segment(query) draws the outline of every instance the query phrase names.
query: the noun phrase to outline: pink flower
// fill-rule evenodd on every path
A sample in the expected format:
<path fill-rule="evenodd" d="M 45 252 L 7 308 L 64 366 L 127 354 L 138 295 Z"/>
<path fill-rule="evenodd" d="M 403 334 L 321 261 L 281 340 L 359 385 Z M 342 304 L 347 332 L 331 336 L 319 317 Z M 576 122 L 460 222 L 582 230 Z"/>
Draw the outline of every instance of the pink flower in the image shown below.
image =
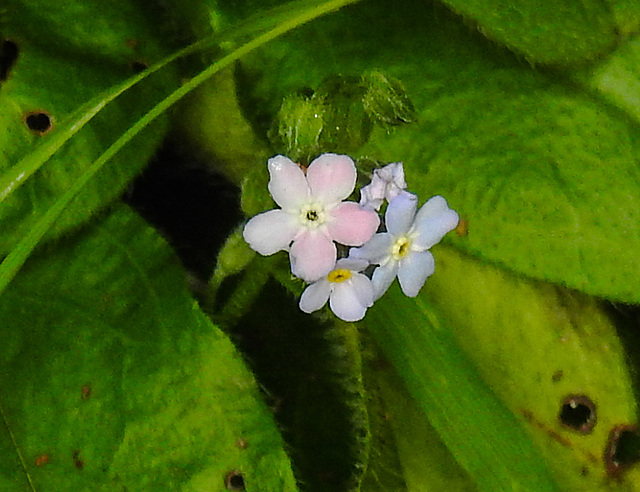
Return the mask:
<path fill-rule="evenodd" d="M 337 257 L 336 242 L 349 246 L 360 246 L 369 240 L 377 230 L 380 219 L 374 211 L 366 209 L 354 202 L 343 202 L 354 190 L 356 179 L 356 169 L 352 159 L 347 156 L 327 153 L 320 156 L 311 163 L 305 173 L 301 168 L 287 157 L 279 155 L 268 160 L 268 168 L 270 173 L 269 190 L 274 200 L 281 208 L 268 211 L 253 217 L 245 226 L 243 236 L 252 249 L 263 255 L 270 255 L 281 250 L 289 250 L 292 274 L 308 282 L 312 282 L 328 274 L 334 267 Z"/>

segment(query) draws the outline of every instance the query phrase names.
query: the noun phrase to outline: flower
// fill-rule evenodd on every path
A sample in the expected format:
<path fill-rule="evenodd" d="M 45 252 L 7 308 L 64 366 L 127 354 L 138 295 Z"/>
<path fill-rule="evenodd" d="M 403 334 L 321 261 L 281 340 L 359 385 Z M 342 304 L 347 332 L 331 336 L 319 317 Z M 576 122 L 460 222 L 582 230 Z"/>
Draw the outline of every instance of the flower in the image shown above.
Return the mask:
<path fill-rule="evenodd" d="M 404 175 L 403 164 L 400 162 L 389 164 L 379 169 L 374 170 L 370 184 L 363 187 L 360 191 L 361 196 L 360 203 L 361 206 L 379 210 L 382 205 L 384 199 L 390 202 L 401 193 L 405 193 L 407 186 Z"/>
<path fill-rule="evenodd" d="M 428 277 L 434 272 L 435 264 L 433 256 L 428 250 L 440 241 L 444 235 L 456 227 L 459 219 L 458 214 L 448 207 L 446 200 L 440 196 L 431 197 L 417 212 L 417 197 L 410 193 L 404 193 L 399 195 L 390 202 L 385 214 L 386 232 L 377 234 L 361 248 L 355 248 L 350 251 L 350 258 L 365 259 L 378 266 L 373 273 L 372 282 L 375 291 L 374 300 L 379 298 L 388 288 L 397 275 L 402 290 L 408 297 L 415 297 Z"/>
<path fill-rule="evenodd" d="M 300 309 L 307 314 L 313 312 L 324 306 L 328 299 L 330 307 L 334 314 L 343 320 L 350 322 L 357 321 L 363 318 L 368 307 L 373 304 L 374 296 L 374 289 L 370 279 L 360 272 L 370 265 L 367 261 L 345 258 L 337 261 L 333 269 L 327 275 L 308 286 L 303 293 L 299 302 Z"/>
<path fill-rule="evenodd" d="M 354 202 L 343 202 L 354 190 L 356 179 L 355 164 L 349 156 L 328 153 L 320 156 L 310 164 L 305 172 L 289 158 L 279 155 L 268 160 L 268 168 L 270 173 L 269 190 L 274 200 L 281 208 L 268 211 L 254 217 L 244 226 L 243 237 L 252 249 L 263 255 L 270 255 L 281 250 L 289 251 L 292 274 L 308 282 L 312 282 L 326 275 L 336 265 L 337 249 L 333 241 L 349 246 L 360 246 L 370 239 L 377 229 L 380 221 L 378 215 Z"/>

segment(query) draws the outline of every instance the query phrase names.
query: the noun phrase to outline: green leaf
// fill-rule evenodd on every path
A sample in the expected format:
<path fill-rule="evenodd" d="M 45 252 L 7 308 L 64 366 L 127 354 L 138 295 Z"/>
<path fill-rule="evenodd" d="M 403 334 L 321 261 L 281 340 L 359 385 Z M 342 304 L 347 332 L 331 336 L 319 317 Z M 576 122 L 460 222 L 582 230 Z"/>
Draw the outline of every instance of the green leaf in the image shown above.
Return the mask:
<path fill-rule="evenodd" d="M 0 266 L 0 293 L 15 275 L 33 249 L 47 232 L 62 222 L 58 219 L 64 211 L 68 209 L 74 199 L 78 202 L 78 195 L 97 172 L 102 170 L 105 163 L 114 157 L 135 137 L 174 104 L 211 77 L 243 56 L 287 32 L 318 17 L 338 9 L 357 0 L 330 0 L 320 5 L 304 2 L 293 2 L 292 8 L 274 12 L 272 23 L 266 22 L 266 32 L 255 33 L 259 28 L 264 26 L 263 20 L 264 14 L 259 14 L 252 20 L 248 20 L 246 25 L 241 24 L 233 33 L 240 38 L 244 33 L 250 37 L 246 42 L 218 60 L 163 99 L 134 123 L 73 181 L 67 190 L 61 193 L 41 217 L 34 217 L 34 225 L 19 241 Z M 65 129 L 64 137 L 37 151 L 35 157 L 27 156 L 18 166 L 26 167 L 30 174 L 37 169 L 58 149 L 58 145 L 75 133 L 73 125 Z M 100 102 L 77 122 L 81 126 L 85 124 L 109 101 L 137 82 L 141 77 L 135 77 L 122 87 L 118 86 L 107 92 L 105 101 Z M 15 176 L 18 186 L 11 180 L 0 196 L 0 202 L 24 182 L 26 171 Z M 193 48 L 199 47 L 198 43 L 167 58 L 155 66 L 156 70 Z"/>
<path fill-rule="evenodd" d="M 633 0 L 614 0 L 610 1 L 590 0 L 577 2 L 572 0 L 547 0 L 543 2 L 533 2 L 525 0 L 441 0 L 447 5 L 460 14 L 469 22 L 476 24 L 479 31 L 490 39 L 495 41 L 524 56 L 530 63 L 559 64 L 574 64 L 594 59 L 607 53 L 613 49 L 618 41 L 620 32 L 627 34 L 636 30 L 640 22 L 640 2 Z"/>
<path fill-rule="evenodd" d="M 638 422 L 637 406 L 626 356 L 612 322 L 600 302 L 580 293 L 549 284 L 523 279 L 462 254 L 451 248 L 437 247 L 434 251 L 437 265 L 436 272 L 427 282 L 420 297 L 435 304 L 464 352 L 474 363 L 482 378 L 525 425 L 557 477 L 557 482 L 568 490 L 609 490 L 605 483 L 612 478 L 608 474 L 607 448 L 617 426 L 635 427 Z M 640 467 L 636 465 L 615 477 L 622 490 L 638 490 Z"/>
<path fill-rule="evenodd" d="M 246 490 L 275 491 L 296 490 L 295 481 L 279 435 L 257 385 L 230 341 L 201 313 L 185 289 L 183 273 L 164 241 L 133 213 L 123 208 L 33 258 L 20 276 L 3 295 L 0 317 L 4 322 L 1 338 L 0 401 L 4 423 L 1 443 L 5 458 L 0 466 L 4 490 L 172 490 L 223 491 L 228 473 L 242 474 Z"/>
<path fill-rule="evenodd" d="M 499 400 L 482 379 L 451 333 L 447 321 L 425 297 L 413 299 L 406 298 L 395 283 L 390 289 L 369 311 L 363 323 L 384 354 L 391 362 L 425 417 L 429 420 L 457 461 L 465 469 L 480 491 L 509 490 L 558 490 L 548 467 L 517 419 Z"/>
<path fill-rule="evenodd" d="M 468 491 L 478 490 L 475 484 L 457 462 L 407 390 L 403 382 L 389 362 L 380 353 L 379 348 L 374 350 L 370 347 L 369 352 L 373 351 L 365 368 L 365 381 L 369 398 L 370 418 L 372 430 L 371 455 L 363 488 L 367 492 L 377 490 L 383 491 L 436 492 L 445 490 Z M 369 340 L 364 332 L 365 341 Z"/>
<path fill-rule="evenodd" d="M 5 132 L 1 141 L 3 152 L 0 158 L 0 172 L 7 172 L 40 142 L 55 139 L 60 125 L 74 115 L 77 108 L 100 92 L 117 83 L 168 53 L 155 18 L 147 16 L 134 2 L 118 2 L 96 8 L 78 0 L 67 3 L 64 9 L 53 9 L 44 2 L 28 2 L 10 1 L 2 15 L 2 36 L 15 44 L 18 54 L 0 88 L 0 116 Z M 88 125 L 29 182 L 6 199 L 0 212 L 0 221 L 4 231 L 0 252 L 6 253 L 33 225 L 39 214 L 48 209 L 61 191 L 65 190 L 102 151 L 104 147 L 131 125 L 169 88 L 177 85 L 179 81 L 176 70 L 166 70 L 145 80 L 144 88 L 134 88 L 106 109 Z M 116 156 L 111 166 L 100 173 L 100 178 L 92 182 L 54 226 L 49 236 L 57 236 L 69 228 L 84 222 L 101 207 L 121 194 L 125 186 L 150 158 L 166 129 L 166 120 L 159 120 L 156 126 L 137 139 L 135 146 L 129 146 Z"/>

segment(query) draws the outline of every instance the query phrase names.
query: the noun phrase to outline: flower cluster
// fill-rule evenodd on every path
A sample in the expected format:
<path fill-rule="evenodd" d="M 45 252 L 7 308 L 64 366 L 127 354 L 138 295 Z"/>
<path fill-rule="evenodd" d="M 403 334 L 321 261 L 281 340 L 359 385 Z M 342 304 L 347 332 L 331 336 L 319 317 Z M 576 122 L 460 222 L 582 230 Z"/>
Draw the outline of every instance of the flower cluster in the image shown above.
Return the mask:
<path fill-rule="evenodd" d="M 344 321 L 356 321 L 363 318 L 367 310 L 388 288 L 397 276 L 403 292 L 408 296 L 416 296 L 426 280 L 434 271 L 435 261 L 429 249 L 458 224 L 458 214 L 448 207 L 446 200 L 439 196 L 432 197 L 418 210 L 418 197 L 407 191 L 402 163 L 393 163 L 374 171 L 371 183 L 360 190 L 360 203 L 344 201 L 354 191 L 356 180 L 356 166 L 349 156 L 328 153 L 320 156 L 311 163 L 306 170 L 286 157 L 279 155 L 268 160 L 270 179 L 268 187 L 272 197 L 279 207 L 251 218 L 244 228 L 244 238 L 251 248 L 265 256 L 283 250 L 289 252 L 292 274 L 310 284 L 302 294 L 299 305 L 302 311 L 310 313 L 319 309 L 328 302 L 332 311 Z M 384 217 L 383 232 L 377 232 L 381 222 L 378 213 L 384 202 L 388 202 Z M 350 247 L 347 258 L 338 258 L 337 244 Z M 372 275 L 363 272 L 370 272 L 370 265 L 375 265 Z"/>

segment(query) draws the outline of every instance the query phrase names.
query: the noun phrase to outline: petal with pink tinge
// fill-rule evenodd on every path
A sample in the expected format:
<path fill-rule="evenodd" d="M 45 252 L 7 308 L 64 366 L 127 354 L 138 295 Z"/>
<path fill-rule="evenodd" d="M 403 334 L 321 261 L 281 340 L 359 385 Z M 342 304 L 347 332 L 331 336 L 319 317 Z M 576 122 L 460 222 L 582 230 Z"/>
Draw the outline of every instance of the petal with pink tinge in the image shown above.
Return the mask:
<path fill-rule="evenodd" d="M 369 240 L 377 230 L 380 222 L 380 218 L 376 212 L 362 207 L 358 204 L 354 202 L 344 202 L 333 208 L 330 213 L 331 217 L 327 224 L 327 228 L 331 237 L 339 243 L 349 246 L 360 246 Z"/>
<path fill-rule="evenodd" d="M 333 268 L 336 262 L 337 254 L 337 250 L 335 245 L 324 233 L 317 231 L 305 231 L 299 237 L 295 239 L 290 249 L 291 270 L 294 275 L 308 282 L 312 282 L 329 273 Z"/>
<path fill-rule="evenodd" d="M 337 203 L 347 198 L 352 192 L 355 186 L 356 180 L 356 169 L 353 161 L 349 156 L 327 153 L 315 159 L 308 167 L 306 177 L 313 196 L 320 202 L 327 205 Z"/>

